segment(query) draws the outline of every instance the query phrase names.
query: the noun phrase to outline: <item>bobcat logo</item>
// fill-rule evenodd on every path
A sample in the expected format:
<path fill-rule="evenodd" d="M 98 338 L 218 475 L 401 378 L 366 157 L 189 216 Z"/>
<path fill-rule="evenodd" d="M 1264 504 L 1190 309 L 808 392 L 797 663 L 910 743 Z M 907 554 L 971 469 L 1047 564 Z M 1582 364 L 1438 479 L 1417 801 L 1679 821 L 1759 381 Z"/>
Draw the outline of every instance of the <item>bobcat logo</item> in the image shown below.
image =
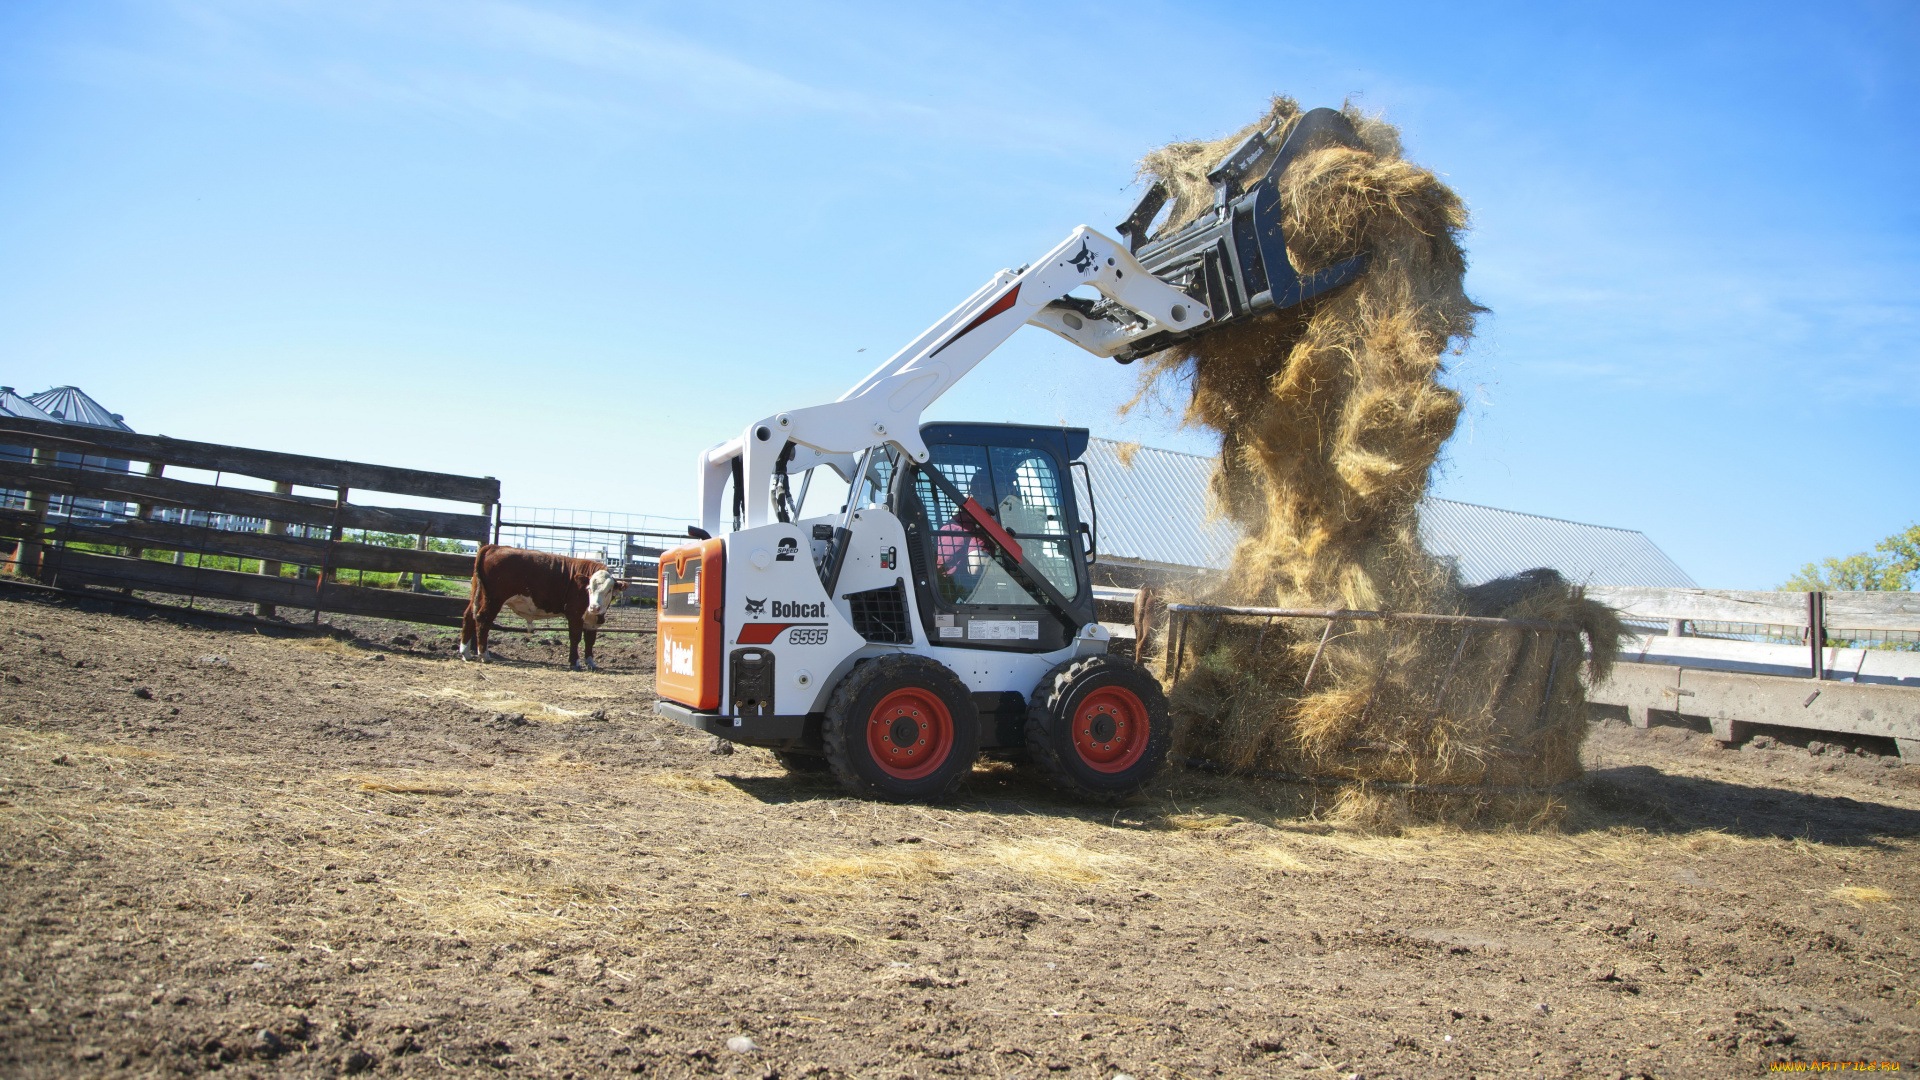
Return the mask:
<path fill-rule="evenodd" d="M 673 674 L 692 677 L 697 675 L 694 660 L 694 649 L 690 646 L 671 641 L 668 645 L 669 657 L 669 671 Z"/>
<path fill-rule="evenodd" d="M 749 615 L 759 615 L 764 613 L 766 601 L 765 599 L 756 600 L 751 598 L 745 598 L 745 612 Z"/>
<path fill-rule="evenodd" d="M 1086 273 L 1097 260 L 1097 256 L 1089 250 L 1087 241 L 1083 240 L 1082 248 L 1079 253 L 1068 260 L 1079 273 Z"/>

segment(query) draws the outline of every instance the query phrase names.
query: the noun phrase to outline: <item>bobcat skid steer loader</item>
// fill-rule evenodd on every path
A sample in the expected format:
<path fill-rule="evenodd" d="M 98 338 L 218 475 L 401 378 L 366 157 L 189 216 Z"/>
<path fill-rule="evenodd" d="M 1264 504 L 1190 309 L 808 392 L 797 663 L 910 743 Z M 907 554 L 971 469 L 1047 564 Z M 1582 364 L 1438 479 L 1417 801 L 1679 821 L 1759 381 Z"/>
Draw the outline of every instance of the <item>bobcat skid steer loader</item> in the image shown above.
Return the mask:
<path fill-rule="evenodd" d="M 1094 522 L 1081 512 L 1070 471 L 1087 444 L 1087 430 L 972 423 L 921 424 L 922 411 L 1023 325 L 1035 323 L 1094 354 L 1128 361 L 1265 310 L 1299 304 L 1364 272 L 1363 256 L 1302 276 L 1288 263 L 1277 182 L 1293 159 L 1328 140 L 1357 145 L 1353 129 L 1338 112 L 1318 108 L 1291 127 L 1255 133 L 1215 170 L 1213 210 L 1151 243 L 1144 233 L 1168 195 L 1156 185 L 1120 230 L 1127 244 L 1082 226 L 1039 260 L 1016 271 L 1003 271 L 836 401 L 766 416 L 697 458 L 701 521 L 691 543 L 660 556 L 657 688 L 660 714 L 727 740 L 771 749 L 789 770 L 829 770 L 853 793 L 897 800 L 934 800 L 952 794 L 982 752 L 1028 755 L 1060 789 L 1088 799 L 1116 799 L 1140 789 L 1163 764 L 1171 736 L 1165 695 L 1152 673 L 1108 649 L 1109 635 L 1096 620 L 1088 570 L 1096 556 Z M 807 507 L 813 469 L 830 468 L 851 486 L 844 506 Z M 1099 300 L 1068 295 L 1090 285 Z"/>

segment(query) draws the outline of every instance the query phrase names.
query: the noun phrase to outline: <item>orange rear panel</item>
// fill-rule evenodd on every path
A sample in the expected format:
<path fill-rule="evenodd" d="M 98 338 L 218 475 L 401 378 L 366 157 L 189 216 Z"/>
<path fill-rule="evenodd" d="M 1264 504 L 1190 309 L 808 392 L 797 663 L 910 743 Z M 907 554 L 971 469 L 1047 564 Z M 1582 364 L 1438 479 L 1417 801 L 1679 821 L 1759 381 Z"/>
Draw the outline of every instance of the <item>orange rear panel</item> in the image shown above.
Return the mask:
<path fill-rule="evenodd" d="M 656 689 L 659 696 L 702 711 L 718 710 L 721 699 L 721 680 L 724 661 L 723 631 L 724 591 L 724 542 L 718 538 L 691 544 L 659 556 L 659 575 Z"/>

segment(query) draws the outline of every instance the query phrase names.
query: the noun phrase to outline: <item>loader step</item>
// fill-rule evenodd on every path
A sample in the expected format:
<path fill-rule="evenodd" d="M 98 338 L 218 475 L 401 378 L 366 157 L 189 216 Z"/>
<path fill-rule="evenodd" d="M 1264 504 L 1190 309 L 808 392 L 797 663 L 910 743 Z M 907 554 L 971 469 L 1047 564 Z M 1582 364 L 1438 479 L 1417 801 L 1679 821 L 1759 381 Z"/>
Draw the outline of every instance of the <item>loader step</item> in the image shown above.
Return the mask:
<path fill-rule="evenodd" d="M 810 718 L 817 725 L 819 716 L 810 717 L 806 714 L 736 717 L 716 712 L 696 710 L 677 702 L 661 699 L 655 703 L 655 714 L 708 734 L 747 744 L 779 744 L 805 736 Z"/>

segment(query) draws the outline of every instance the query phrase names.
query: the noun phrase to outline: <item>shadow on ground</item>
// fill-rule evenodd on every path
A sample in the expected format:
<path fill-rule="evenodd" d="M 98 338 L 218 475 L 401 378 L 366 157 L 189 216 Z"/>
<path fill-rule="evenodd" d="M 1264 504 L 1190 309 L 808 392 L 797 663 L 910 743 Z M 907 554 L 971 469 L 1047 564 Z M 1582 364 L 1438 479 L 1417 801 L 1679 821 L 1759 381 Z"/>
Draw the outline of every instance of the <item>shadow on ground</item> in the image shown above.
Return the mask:
<path fill-rule="evenodd" d="M 1824 843 L 1871 845 L 1883 838 L 1920 835 L 1920 812 L 1846 797 L 1808 794 L 1777 787 L 1753 786 L 1687 775 L 1666 773 L 1652 766 L 1632 765 L 1591 770 L 1581 793 L 1587 809 L 1613 821 L 1584 821 L 1585 815 L 1576 815 L 1577 825 L 1605 826 L 1628 823 L 1661 833 L 1714 829 L 1746 837 L 1798 838 Z"/>
<path fill-rule="evenodd" d="M 1920 835 L 1920 812 L 1838 795 L 1820 795 L 1665 772 L 1651 766 L 1633 765 L 1594 769 L 1576 792 L 1559 830 L 1570 835 L 1629 827 L 1668 835 L 1709 829 L 1751 838 L 1801 839 L 1830 844 L 1876 846 L 1885 839 Z M 993 813 L 1093 819 L 1159 817 L 1153 793 L 1118 806 L 1085 805 L 1057 794 L 1032 770 L 991 765 L 974 771 L 949 807 Z M 1296 819 L 1306 810 L 1299 793 L 1278 791 L 1287 786 L 1175 772 L 1164 778 L 1180 790 L 1161 793 L 1202 803 L 1209 812 L 1227 811 L 1254 818 Z M 767 776 L 722 775 L 723 781 L 763 804 L 838 802 L 861 804 L 825 772 Z M 1505 829 L 1511 826 L 1490 822 L 1465 828 Z"/>
<path fill-rule="evenodd" d="M 1037 772 L 994 761 L 976 768 L 962 783 L 954 799 L 944 805 L 952 808 L 998 813 L 1034 813 L 1049 816 L 1099 817 L 1103 820 L 1112 815 L 1116 807 L 1078 802 L 1053 790 Z M 770 776 L 722 775 L 718 778 L 765 805 L 841 801 L 862 805 L 865 801 L 844 789 L 829 771 Z"/>

